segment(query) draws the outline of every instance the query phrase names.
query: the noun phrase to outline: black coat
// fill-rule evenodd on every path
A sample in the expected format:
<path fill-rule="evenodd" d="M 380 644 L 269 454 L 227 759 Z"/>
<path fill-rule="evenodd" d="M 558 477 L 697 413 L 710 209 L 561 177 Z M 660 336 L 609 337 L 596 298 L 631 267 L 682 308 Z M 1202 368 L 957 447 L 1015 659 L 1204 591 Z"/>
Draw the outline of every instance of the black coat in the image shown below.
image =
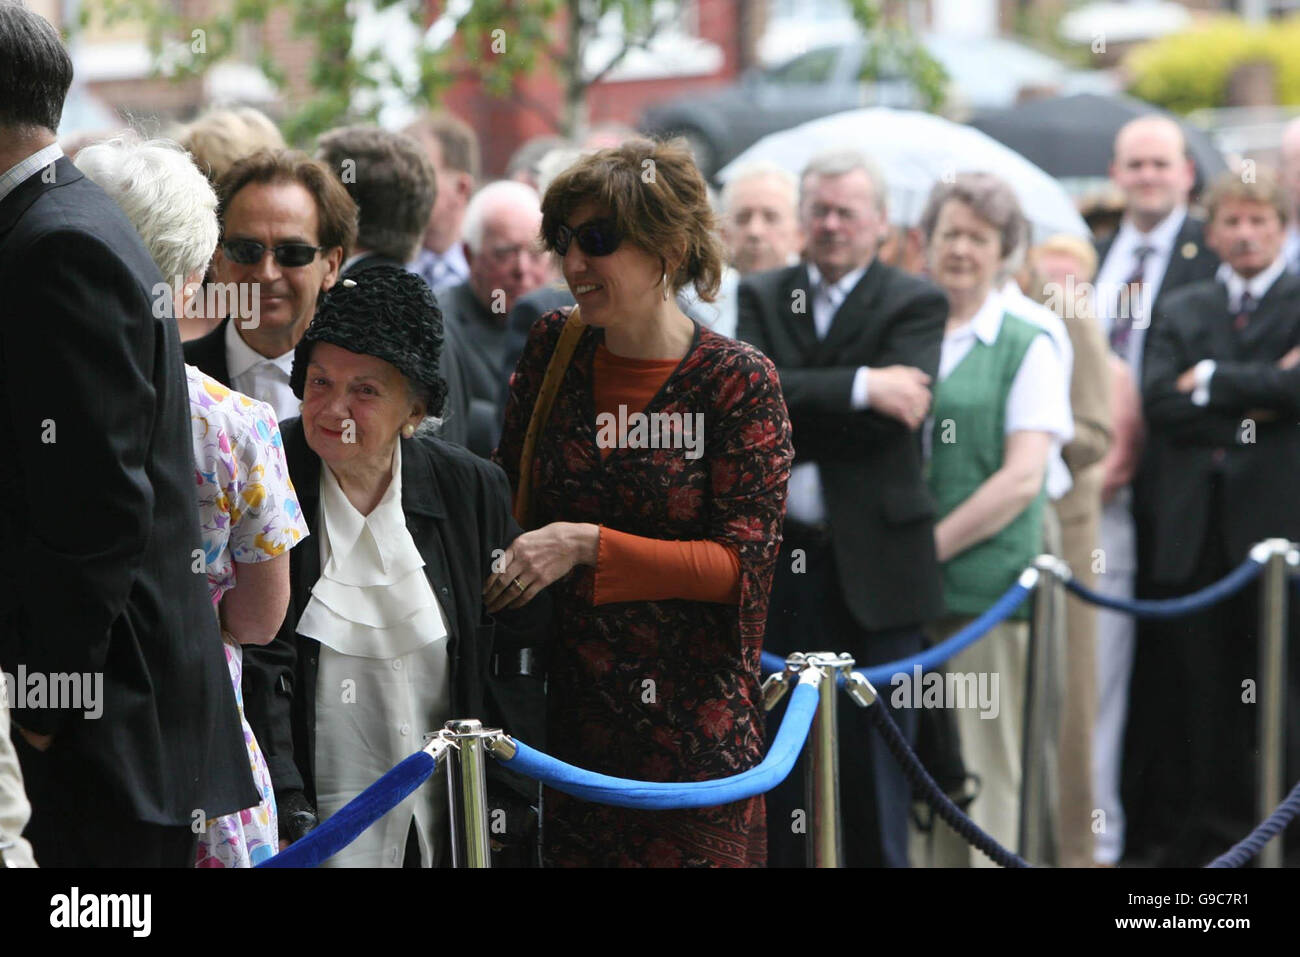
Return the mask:
<path fill-rule="evenodd" d="M 520 532 L 510 513 L 509 488 L 503 470 L 458 446 L 436 438 L 415 437 L 402 445 L 402 504 L 411 536 L 425 563 L 425 573 L 450 623 L 449 653 L 452 718 L 479 718 L 487 726 L 502 727 L 536 747 L 544 747 L 544 706 L 541 675 L 523 676 L 509 666 L 512 651 L 545 646 L 550 617 L 550 595 L 544 592 L 522 609 L 488 617 L 483 610 L 481 592 L 497 548 L 504 549 Z M 288 468 L 306 521 L 313 533 L 290 552 L 291 596 L 288 613 L 275 639 L 265 647 L 245 646 L 244 689 L 246 714 L 266 757 L 277 794 L 302 790 L 314 804 L 315 716 L 319 642 L 296 634 L 296 625 L 321 574 L 318 529 L 320 459 L 306 444 L 301 420 L 294 417 L 281 425 Z M 489 761 L 489 780 L 509 781 L 521 795 L 532 796 L 536 786 Z M 502 667 L 493 668 L 498 654 Z"/>
<path fill-rule="evenodd" d="M 1275 361 L 1300 342 L 1300 278 L 1284 272 L 1261 299 L 1244 332 L 1235 332 L 1229 315 L 1226 286 L 1214 280 L 1193 284 L 1168 297 L 1155 319 L 1145 352 L 1144 403 L 1150 437 L 1147 456 L 1153 487 L 1152 580 L 1172 584 L 1186 579 L 1192 572 L 1204 539 L 1214 470 L 1222 470 L 1224 499 L 1222 532 L 1234 562 L 1244 559 L 1251 544 L 1270 536 L 1300 539 L 1300 502 L 1292 483 L 1300 471 L 1300 369 L 1279 371 Z M 1193 406 L 1190 395 L 1175 390 L 1177 376 L 1203 359 L 1217 360 L 1206 407 Z M 1276 417 L 1246 420 L 1255 409 Z"/>
<path fill-rule="evenodd" d="M 440 289 L 438 299 L 447 332 L 447 339 L 455 342 L 459 372 L 466 394 L 467 436 L 463 444 L 480 456 L 487 458 L 495 447 L 500 434 L 503 410 L 502 353 L 505 329 L 498 334 L 491 328 L 495 323 L 504 326 L 504 318 L 495 316 L 479 302 L 468 281 Z"/>
<path fill-rule="evenodd" d="M 172 294 L 120 207 L 63 157 L 19 186 L 0 203 L 0 492 L 0 667 L 6 672 L 103 673 L 102 716 L 88 720 L 81 709 L 15 708 L 13 721 L 35 732 L 55 734 L 30 796 L 39 808 L 42 786 L 90 799 L 101 814 L 160 825 L 189 825 L 197 808 L 210 818 L 258 803 L 205 575 L 193 573 L 194 555 L 201 554 L 188 395 L 176 322 L 155 312 L 158 297 Z"/>
<path fill-rule="evenodd" d="M 793 428 L 796 462 L 815 461 L 819 465 L 842 596 L 861 627 L 873 630 L 917 625 L 940 615 L 942 608 L 941 580 L 934 544 L 935 505 L 923 479 L 920 437 L 900 422 L 870 410 L 853 411 L 850 406 L 852 383 L 858 366 L 910 365 L 935 378 L 948 309 L 945 295 L 934 285 L 876 261 L 843 300 L 825 339 L 819 341 L 814 327 L 807 268 L 799 265 L 744 277 L 738 288 L 738 337 L 757 346 L 776 364 Z"/>
<path fill-rule="evenodd" d="M 225 341 L 226 327 L 231 319 L 225 318 L 213 330 L 201 337 L 187 341 L 182 344 L 184 361 L 198 369 L 227 387 L 231 387 Z"/>

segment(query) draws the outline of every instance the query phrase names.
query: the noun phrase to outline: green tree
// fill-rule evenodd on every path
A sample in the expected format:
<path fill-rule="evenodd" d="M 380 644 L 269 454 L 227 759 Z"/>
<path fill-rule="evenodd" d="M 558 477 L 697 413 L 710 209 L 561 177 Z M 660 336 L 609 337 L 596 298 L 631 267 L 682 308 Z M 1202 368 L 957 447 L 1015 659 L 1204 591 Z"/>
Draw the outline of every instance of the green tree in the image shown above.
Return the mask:
<path fill-rule="evenodd" d="M 249 25 L 262 25 L 275 9 L 290 9 L 296 34 L 313 40 L 317 52 L 308 78 L 313 94 L 286 117 L 282 125 L 289 141 L 304 144 L 321 131 L 342 122 L 374 118 L 380 105 L 357 109 L 357 93 L 388 87 L 398 89 L 412 103 L 436 105 L 440 94 L 458 78 L 476 77 L 490 93 L 536 110 L 558 131 L 573 136 L 585 123 L 586 90 L 619 65 L 634 49 L 645 48 L 681 15 L 682 0 L 474 0 L 446 5 L 458 11 L 450 38 L 434 50 L 421 43 L 411 52 L 417 69 L 405 72 L 390 50 L 378 47 L 358 57 L 353 48 L 355 21 L 347 0 L 234 0 L 207 17 L 191 18 L 180 15 L 173 0 L 97 0 L 82 10 L 83 25 L 94 14 L 109 24 L 131 20 L 144 23 L 157 71 L 179 78 L 199 75 L 230 58 L 250 59 L 251 51 L 239 43 Z M 564 96 L 560 113 L 528 96 L 518 81 L 542 68 L 558 76 Z M 401 8 L 420 35 L 442 5 L 421 0 L 375 0 L 376 9 Z M 594 68 L 586 67 L 590 46 L 599 39 L 599 27 L 616 17 L 623 31 L 610 56 Z M 271 51 L 262 50 L 251 58 L 281 88 L 286 80 Z"/>
<path fill-rule="evenodd" d="M 926 110 L 938 112 L 946 100 L 946 88 L 949 78 L 945 69 L 925 48 L 906 26 L 893 23 L 883 14 L 881 0 L 849 0 L 852 15 L 864 32 L 868 43 L 859 78 L 865 81 L 874 81 L 885 75 L 903 75 L 915 84 Z"/>

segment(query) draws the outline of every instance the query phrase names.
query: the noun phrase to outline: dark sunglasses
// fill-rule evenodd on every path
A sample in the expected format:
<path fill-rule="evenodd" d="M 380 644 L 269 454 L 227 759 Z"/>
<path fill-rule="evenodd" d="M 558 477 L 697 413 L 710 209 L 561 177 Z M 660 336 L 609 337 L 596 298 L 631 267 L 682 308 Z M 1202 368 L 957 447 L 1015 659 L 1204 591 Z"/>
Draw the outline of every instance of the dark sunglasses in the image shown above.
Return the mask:
<path fill-rule="evenodd" d="M 282 243 L 271 248 L 275 262 L 282 267 L 301 267 L 309 264 L 314 260 L 318 251 L 322 251 L 326 248 L 305 243 Z M 254 265 L 260 262 L 268 247 L 258 241 L 241 239 L 224 242 L 222 248 L 226 256 L 235 263 L 245 265 Z"/>
<path fill-rule="evenodd" d="M 578 246 L 585 254 L 598 257 L 608 255 L 614 252 L 620 244 L 622 237 L 617 231 L 613 219 L 592 219 L 574 228 L 561 224 L 556 229 L 552 242 L 552 246 L 560 256 L 566 255 L 572 241 L 576 240 Z"/>

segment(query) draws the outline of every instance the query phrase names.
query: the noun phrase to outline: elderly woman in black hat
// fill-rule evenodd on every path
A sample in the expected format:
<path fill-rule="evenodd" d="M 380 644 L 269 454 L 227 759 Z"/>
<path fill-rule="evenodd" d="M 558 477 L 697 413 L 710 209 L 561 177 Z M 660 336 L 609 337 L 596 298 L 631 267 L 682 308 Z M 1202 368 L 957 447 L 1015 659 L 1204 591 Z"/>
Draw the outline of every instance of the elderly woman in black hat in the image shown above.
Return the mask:
<path fill-rule="evenodd" d="M 440 412 L 446 387 L 437 372 L 443 334 L 441 313 L 423 280 L 398 268 L 379 267 L 331 289 L 296 349 L 290 386 L 302 400 L 301 417 L 282 423 L 286 457 L 312 537 L 291 556 L 292 594 L 288 614 L 274 641 L 249 656 L 244 685 L 249 719 L 264 746 L 281 812 L 281 838 L 292 841 L 335 812 L 402 759 L 424 746 L 424 733 L 438 730 L 449 718 L 476 717 L 533 741 L 540 739 L 541 679 L 523 672 L 521 649 L 543 643 L 550 609 L 533 606 L 488 617 L 480 593 L 494 561 L 520 532 L 510 514 L 509 486 L 500 468 L 420 430 L 423 420 Z M 334 866 L 437 866 L 446 855 L 445 789 L 429 785 L 420 788 L 330 861 Z M 507 811 L 503 844 L 519 856 L 499 863 L 526 863 L 531 787 L 495 767 L 490 769 L 490 803 Z"/>

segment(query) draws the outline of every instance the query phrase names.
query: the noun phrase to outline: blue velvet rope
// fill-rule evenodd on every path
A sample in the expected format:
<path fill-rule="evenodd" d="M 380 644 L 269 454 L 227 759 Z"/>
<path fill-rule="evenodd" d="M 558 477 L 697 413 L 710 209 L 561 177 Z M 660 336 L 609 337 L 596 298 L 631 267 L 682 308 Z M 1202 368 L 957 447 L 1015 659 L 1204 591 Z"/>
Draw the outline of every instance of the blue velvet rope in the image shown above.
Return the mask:
<path fill-rule="evenodd" d="M 567 764 L 516 741 L 516 755 L 501 762 L 513 770 L 541 781 L 561 792 L 596 803 L 651 810 L 707 807 L 726 804 L 769 791 L 789 775 L 806 738 L 818 703 L 818 688 L 811 684 L 800 684 L 794 691 L 784 719 L 764 761 L 748 771 L 712 781 L 675 783 L 627 780 L 589 771 Z"/>
<path fill-rule="evenodd" d="M 1222 579 L 1194 593 L 1172 599 L 1121 599 L 1099 593 L 1072 579 L 1065 582 L 1065 587 L 1087 602 L 1134 615 L 1139 618 L 1171 618 L 1183 616 L 1205 609 L 1231 596 L 1243 588 L 1262 573 L 1263 564 L 1252 558 L 1247 558 L 1244 562 Z"/>
<path fill-rule="evenodd" d="M 1022 605 L 1033 590 L 1017 582 L 985 612 L 949 638 L 916 656 L 866 668 L 855 669 L 876 687 L 887 686 L 894 674 L 909 673 L 918 665 L 925 671 L 934 669 L 986 635 L 992 628 L 1004 621 Z M 786 662 L 774 654 L 762 652 L 761 667 L 765 673 L 783 670 Z"/>
<path fill-rule="evenodd" d="M 1206 868 L 1240 868 L 1259 853 L 1270 840 L 1281 833 L 1300 811 L 1300 782 L 1297 782 L 1288 795 L 1266 820 L 1260 823 L 1252 832 L 1226 852 L 1208 864 Z"/>
<path fill-rule="evenodd" d="M 429 752 L 421 751 L 407 757 L 318 827 L 282 851 L 256 867 L 316 867 L 355 840 L 360 834 L 424 783 L 434 772 L 438 764 Z"/>

